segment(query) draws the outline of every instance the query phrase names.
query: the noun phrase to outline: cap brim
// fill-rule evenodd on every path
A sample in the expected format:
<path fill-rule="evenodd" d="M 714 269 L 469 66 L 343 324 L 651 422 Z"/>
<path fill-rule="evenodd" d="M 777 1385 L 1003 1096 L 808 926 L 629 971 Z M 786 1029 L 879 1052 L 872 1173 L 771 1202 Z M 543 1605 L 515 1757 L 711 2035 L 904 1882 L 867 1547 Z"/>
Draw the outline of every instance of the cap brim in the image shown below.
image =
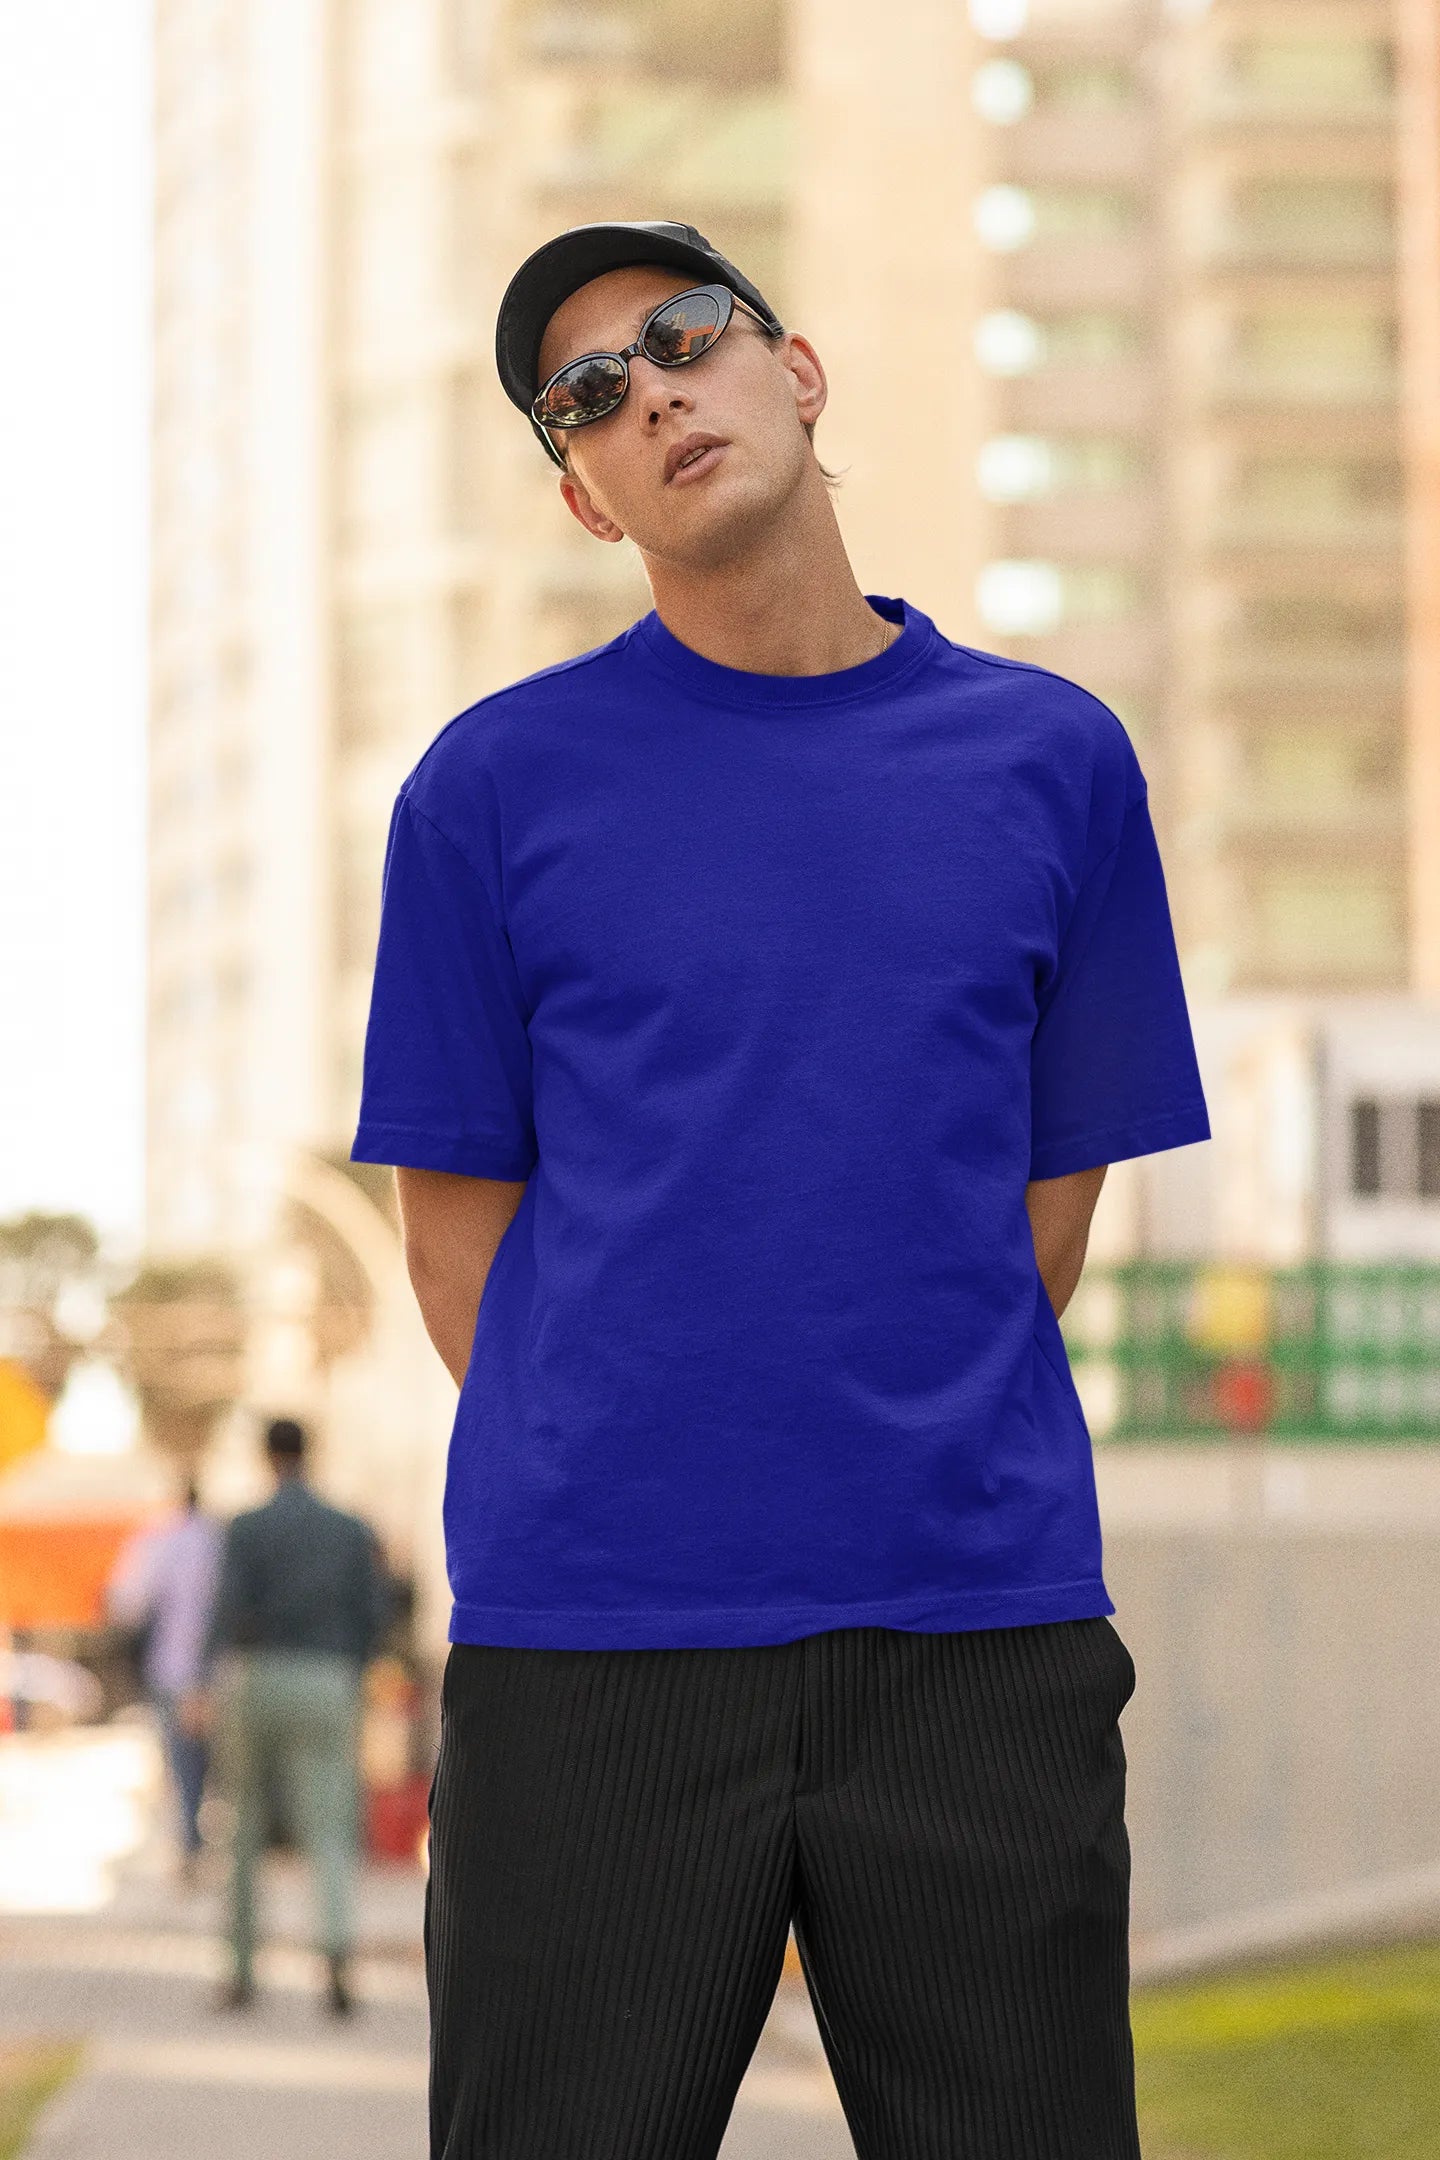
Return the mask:
<path fill-rule="evenodd" d="M 767 306 L 745 279 L 724 275 L 714 256 L 677 236 L 673 239 L 648 227 L 617 222 L 582 226 L 562 233 L 532 254 L 515 273 L 502 299 L 496 326 L 496 367 L 508 398 L 527 415 L 539 388 L 539 357 L 546 327 L 559 305 L 593 277 L 636 263 L 655 263 L 694 274 L 699 282 L 724 283 L 768 313 Z"/>

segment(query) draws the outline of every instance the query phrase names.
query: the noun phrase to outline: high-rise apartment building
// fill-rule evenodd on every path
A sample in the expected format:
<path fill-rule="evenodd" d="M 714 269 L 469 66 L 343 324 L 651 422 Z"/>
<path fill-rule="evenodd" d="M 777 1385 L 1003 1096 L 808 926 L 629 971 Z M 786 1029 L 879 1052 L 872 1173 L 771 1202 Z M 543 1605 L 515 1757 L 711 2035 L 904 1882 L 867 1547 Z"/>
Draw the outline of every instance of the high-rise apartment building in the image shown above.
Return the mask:
<path fill-rule="evenodd" d="M 499 388 L 492 361 L 495 309 L 513 266 L 553 231 L 597 217 L 682 214 L 713 234 L 783 303 L 787 130 L 781 11 L 768 0 L 728 8 L 722 37 L 690 6 L 647 0 L 617 9 L 457 0 L 156 0 L 156 335 L 150 957 L 149 1236 L 162 1251 L 232 1246 L 263 1234 L 289 1149 L 345 1150 L 353 1129 L 388 810 L 402 775 L 447 718 L 504 681 L 611 636 L 649 605 L 635 551 L 596 547 L 557 502 L 550 468 Z"/>
<path fill-rule="evenodd" d="M 1401 309 L 1407 486 L 1408 574 L 1408 832 L 1411 986 L 1422 998 L 1440 998 L 1440 840 L 1436 824 L 1440 793 L 1440 11 L 1431 0 L 1398 0 L 1398 129 L 1401 214 Z"/>
<path fill-rule="evenodd" d="M 845 475 L 835 501 L 863 589 L 906 593 L 952 636 L 1071 675 L 1120 712 L 1148 772 L 1191 989 L 1395 989 L 1413 965 L 1406 889 L 1420 890 L 1421 825 L 1406 822 L 1403 544 L 1393 0 L 1018 0 L 739 0 L 718 17 L 686 0 L 158 0 L 149 1231 L 158 1248 L 223 1246 L 259 1233 L 268 1203 L 260 1162 L 294 1146 L 343 1153 L 353 1130 L 387 815 L 401 776 L 446 719 L 503 682 L 607 638 L 650 604 L 634 550 L 594 544 L 557 501 L 553 471 L 494 379 L 493 322 L 505 279 L 528 251 L 563 226 L 608 216 L 680 215 L 704 229 L 818 345 L 832 385 L 816 448 Z"/>
<path fill-rule="evenodd" d="M 959 123 L 984 141 L 986 175 L 969 206 L 972 233 L 985 263 L 986 298 L 972 328 L 974 360 L 988 413 L 972 487 L 985 542 L 975 598 L 979 642 L 1056 670 L 1093 690 L 1117 711 L 1131 734 L 1154 789 L 1157 820 L 1164 809 L 1169 631 L 1165 578 L 1164 168 L 1161 19 L 1151 0 L 972 0 L 970 15 L 983 37 Z"/>
<path fill-rule="evenodd" d="M 1391 0 L 1215 0 L 1176 10 L 1167 42 L 1169 435 L 1167 440 L 1171 786 L 1178 913 L 1196 985 L 1211 990 L 1402 991 L 1408 980 L 1405 734 L 1404 472 L 1400 429 L 1394 12 Z"/>

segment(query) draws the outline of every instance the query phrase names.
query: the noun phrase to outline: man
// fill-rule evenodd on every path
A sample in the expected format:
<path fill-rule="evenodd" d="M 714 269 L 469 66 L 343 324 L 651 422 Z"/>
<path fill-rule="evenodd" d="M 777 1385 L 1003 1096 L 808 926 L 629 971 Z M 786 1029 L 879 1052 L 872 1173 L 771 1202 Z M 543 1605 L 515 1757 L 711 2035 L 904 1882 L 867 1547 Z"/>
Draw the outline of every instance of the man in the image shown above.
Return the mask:
<path fill-rule="evenodd" d="M 375 1535 L 364 1521 L 323 1501 L 305 1480 L 307 1433 L 297 1421 L 283 1417 L 268 1424 L 264 1443 L 277 1486 L 268 1503 L 234 1516 L 227 1528 L 217 1599 L 206 1641 L 207 1686 L 187 1700 L 186 1718 L 194 1730 L 219 1722 L 220 1765 L 235 1808 L 230 1891 L 231 1974 L 216 1998 L 221 2009 L 249 2008 L 255 1998 L 255 1880 L 276 1796 L 314 1871 L 317 1945 L 328 1966 L 327 2008 L 342 2017 L 354 2008 L 350 1981 L 359 1821 L 358 1749 L 363 1668 L 382 1641 L 391 1613 L 391 1585 Z M 231 1653 L 223 1703 L 211 1684 L 217 1658 Z"/>
<path fill-rule="evenodd" d="M 202 1509 L 198 1487 L 193 1478 L 186 1482 L 183 1508 L 156 1525 L 145 1525 L 123 1547 L 107 1587 L 107 1610 L 112 1622 L 145 1632 L 140 1679 L 156 1713 L 178 1809 L 181 1882 L 188 1887 L 197 1882 L 203 1843 L 199 1819 L 210 1750 L 204 1733 L 185 1729 L 180 1707 L 198 1683 L 204 1643 L 214 1598 L 223 1536 L 222 1525 Z"/>
<path fill-rule="evenodd" d="M 396 1164 L 410 1274 L 431 1336 L 460 1389 L 444 1506 L 452 1605 L 424 1930 L 432 2013 L 431 2155 L 711 2160 L 774 1995 L 791 1925 L 859 2160 L 1129 2160 L 1138 2152 L 1127 1992 L 1129 1856 L 1119 1715 L 1136 1681 L 1104 1584 L 1090 1442 L 1056 1319 L 1074 1289 L 1106 1164 L 1210 1136 L 1142 772 L 1118 718 L 1075 683 L 953 642 L 912 602 L 858 591 L 811 438 L 827 397 L 821 357 L 693 227 L 664 221 L 573 228 L 520 265 L 498 315 L 500 378 L 555 462 L 563 505 L 600 544 L 634 541 L 656 605 L 619 637 L 482 699 L 445 726 L 402 785 L 390 827 L 356 1159 Z M 948 355 L 928 354 L 909 323 L 893 348 L 896 426 L 944 424 Z"/>

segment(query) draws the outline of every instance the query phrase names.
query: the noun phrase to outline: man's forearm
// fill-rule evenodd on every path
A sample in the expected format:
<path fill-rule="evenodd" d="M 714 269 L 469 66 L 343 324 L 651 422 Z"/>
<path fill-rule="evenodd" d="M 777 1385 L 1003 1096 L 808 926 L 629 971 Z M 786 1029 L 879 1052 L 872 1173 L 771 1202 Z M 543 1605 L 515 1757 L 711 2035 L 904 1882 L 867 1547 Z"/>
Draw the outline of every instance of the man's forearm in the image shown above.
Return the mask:
<path fill-rule="evenodd" d="M 1058 1319 L 1077 1287 L 1084 1265 L 1092 1216 L 1108 1166 L 1101 1166 L 1047 1180 L 1031 1180 L 1025 1194 L 1038 1270 Z"/>
<path fill-rule="evenodd" d="M 479 1305 L 491 1263 L 525 1192 L 525 1182 L 480 1179 L 458 1174 L 403 1167 L 397 1171 L 397 1188 L 407 1269 L 428 1335 L 458 1388 L 462 1386 L 471 1354 Z"/>
<path fill-rule="evenodd" d="M 412 1262 L 409 1274 L 427 1333 L 458 1388 L 462 1386 L 472 1350 L 478 1310 L 485 1279 L 483 1274 L 478 1281 L 454 1271 L 438 1272 Z"/>

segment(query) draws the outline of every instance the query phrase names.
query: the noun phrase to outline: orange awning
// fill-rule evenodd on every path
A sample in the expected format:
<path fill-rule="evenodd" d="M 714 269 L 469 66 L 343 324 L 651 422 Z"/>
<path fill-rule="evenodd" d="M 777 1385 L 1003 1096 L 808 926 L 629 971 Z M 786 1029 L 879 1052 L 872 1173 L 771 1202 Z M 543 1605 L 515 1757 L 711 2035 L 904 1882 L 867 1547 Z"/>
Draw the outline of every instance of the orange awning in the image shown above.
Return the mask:
<path fill-rule="evenodd" d="M 105 1624 L 104 1589 L 124 1542 L 152 1515 L 150 1511 L 98 1519 L 0 1520 L 0 1624 L 14 1628 L 97 1627 Z"/>

